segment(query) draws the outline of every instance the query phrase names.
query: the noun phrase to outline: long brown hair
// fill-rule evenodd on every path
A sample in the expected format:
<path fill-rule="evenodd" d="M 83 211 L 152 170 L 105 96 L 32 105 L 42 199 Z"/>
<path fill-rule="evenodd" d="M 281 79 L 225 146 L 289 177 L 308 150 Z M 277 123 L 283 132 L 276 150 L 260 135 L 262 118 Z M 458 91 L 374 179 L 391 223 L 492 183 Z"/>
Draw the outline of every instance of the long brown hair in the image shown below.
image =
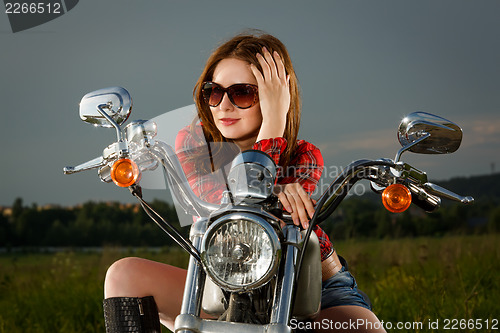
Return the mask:
<path fill-rule="evenodd" d="M 224 138 L 215 125 L 212 114 L 208 105 L 203 98 L 201 89 L 203 82 L 212 80 L 215 69 L 221 60 L 228 58 L 234 58 L 242 60 L 255 65 L 262 73 L 262 69 L 255 54 L 262 53 L 262 48 L 266 47 L 270 52 L 277 51 L 283 61 L 286 72 L 290 77 L 289 82 L 291 99 L 285 129 L 283 136 L 287 141 L 287 146 L 281 159 L 280 164 L 284 167 L 288 166 L 292 154 L 296 148 L 297 144 L 297 138 L 300 124 L 301 104 L 298 82 L 289 54 L 284 44 L 274 36 L 253 30 L 252 32 L 239 34 L 225 42 L 215 49 L 207 61 L 204 69 L 195 85 L 193 92 L 194 99 L 198 112 L 198 116 L 202 123 L 205 137 L 208 142 L 226 142 L 232 140 Z"/>

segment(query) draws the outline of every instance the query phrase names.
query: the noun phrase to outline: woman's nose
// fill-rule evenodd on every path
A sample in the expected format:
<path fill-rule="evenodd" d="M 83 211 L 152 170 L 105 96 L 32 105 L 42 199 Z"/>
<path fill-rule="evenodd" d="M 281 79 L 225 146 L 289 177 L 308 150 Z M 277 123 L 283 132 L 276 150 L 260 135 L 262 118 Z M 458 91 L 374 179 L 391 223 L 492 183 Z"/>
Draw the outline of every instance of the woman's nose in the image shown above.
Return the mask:
<path fill-rule="evenodd" d="M 221 109 L 222 110 L 229 110 L 234 108 L 233 104 L 231 102 L 227 93 L 226 91 L 223 96 L 222 100 L 219 106 Z"/>

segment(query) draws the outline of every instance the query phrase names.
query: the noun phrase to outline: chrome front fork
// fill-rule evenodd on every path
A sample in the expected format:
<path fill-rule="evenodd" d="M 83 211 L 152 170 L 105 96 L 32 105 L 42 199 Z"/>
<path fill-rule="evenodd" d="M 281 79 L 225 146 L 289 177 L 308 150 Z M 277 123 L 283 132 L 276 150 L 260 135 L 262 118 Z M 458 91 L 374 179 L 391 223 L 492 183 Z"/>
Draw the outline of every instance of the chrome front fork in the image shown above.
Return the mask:
<path fill-rule="evenodd" d="M 287 240 L 288 245 L 287 245 L 285 262 L 283 271 L 281 276 L 278 276 L 275 291 L 271 316 L 271 323 L 276 323 L 286 325 L 288 325 L 293 308 L 293 303 L 294 283 L 296 276 L 296 266 L 298 259 L 299 251 L 298 247 L 301 241 L 301 236 L 300 229 L 294 225 L 288 225 L 283 228 L 284 235 Z"/>
<path fill-rule="evenodd" d="M 235 331 L 243 333 L 290 333 L 291 329 L 288 325 L 290 320 L 293 307 L 293 303 L 294 283 L 296 275 L 296 267 L 299 251 L 299 245 L 301 241 L 301 234 L 299 228 L 293 225 L 286 225 L 283 230 L 287 244 L 285 261 L 282 271 L 278 277 L 275 289 L 275 294 L 273 302 L 270 324 L 265 325 L 245 324 L 204 320 L 200 318 L 201 304 L 205 279 L 206 275 L 202 267 L 194 258 L 190 258 L 186 280 L 182 305 L 181 310 L 181 314 L 176 317 L 174 333 L 197 333 L 201 332 L 210 333 L 234 333 Z M 207 228 L 207 219 L 200 219 L 194 223 L 191 229 L 190 237 L 194 247 L 200 250 L 202 238 Z"/>
<path fill-rule="evenodd" d="M 191 256 L 190 256 L 184 291 L 184 295 L 181 310 L 181 314 L 187 314 L 199 317 L 200 313 L 204 284 L 206 275 L 200 263 Z M 200 252 L 202 239 L 207 227 L 208 218 L 199 218 L 192 226 L 190 232 L 190 238 L 193 245 Z"/>

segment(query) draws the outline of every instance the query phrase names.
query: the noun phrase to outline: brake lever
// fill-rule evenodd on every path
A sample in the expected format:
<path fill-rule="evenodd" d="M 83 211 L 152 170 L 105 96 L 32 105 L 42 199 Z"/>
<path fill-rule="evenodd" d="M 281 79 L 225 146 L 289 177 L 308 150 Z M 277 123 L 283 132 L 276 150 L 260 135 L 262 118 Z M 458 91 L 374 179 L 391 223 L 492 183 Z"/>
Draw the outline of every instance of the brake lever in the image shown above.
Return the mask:
<path fill-rule="evenodd" d="M 63 168 L 63 173 L 66 174 L 73 174 L 79 172 L 97 168 L 101 167 L 107 164 L 106 163 L 106 162 L 102 156 L 96 158 L 76 166 L 67 166 Z"/>
<path fill-rule="evenodd" d="M 424 189 L 432 193 L 433 194 L 447 198 L 456 201 L 458 201 L 464 204 L 471 204 L 474 202 L 474 198 L 470 196 L 462 196 L 457 194 L 438 185 L 432 183 L 426 182 L 426 183 L 422 185 Z"/>

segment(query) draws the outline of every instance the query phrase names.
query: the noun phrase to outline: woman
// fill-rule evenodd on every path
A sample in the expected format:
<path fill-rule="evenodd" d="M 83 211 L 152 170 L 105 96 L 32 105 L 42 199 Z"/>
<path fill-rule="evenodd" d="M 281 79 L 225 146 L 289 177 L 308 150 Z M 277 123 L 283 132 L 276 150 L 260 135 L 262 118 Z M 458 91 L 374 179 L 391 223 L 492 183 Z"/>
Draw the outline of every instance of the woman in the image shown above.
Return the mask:
<path fill-rule="evenodd" d="M 297 139 L 300 117 L 300 100 L 297 79 L 286 48 L 277 38 L 265 34 L 246 34 L 237 36 L 218 47 L 210 57 L 194 89 L 194 96 L 202 126 L 195 124 L 179 133 L 176 144 L 181 160 L 189 162 L 185 170 L 194 192 L 205 200 L 219 203 L 224 188 L 215 186 L 209 181 L 203 181 L 200 170 L 217 168 L 228 162 L 223 159 L 197 159 L 181 153 L 202 135 L 209 142 L 232 142 L 242 151 L 249 149 L 257 149 L 268 153 L 279 167 L 276 193 L 284 208 L 290 213 L 295 224 L 307 228 L 309 219 L 314 214 L 314 206 L 310 196 L 321 175 L 323 160 L 318 149 L 310 143 Z M 138 258 L 125 258 L 113 264 L 106 274 L 104 308 L 108 332 L 119 332 L 119 322 L 127 321 L 131 325 L 135 325 L 129 316 L 141 317 L 130 312 L 138 300 L 152 317 L 158 312 L 161 323 L 172 329 L 175 318 L 180 312 L 186 272 L 179 268 Z M 357 332 L 367 332 L 366 327 L 380 327 L 378 320 L 356 288 L 355 281 L 337 256 L 327 235 L 319 227 L 315 230 L 321 242 L 323 287 L 322 296 L 322 309 L 316 321 L 327 319 L 348 323 L 359 319 L 372 324 L 361 327 Z M 154 327 L 147 332 L 156 332 L 160 328 Z"/>

